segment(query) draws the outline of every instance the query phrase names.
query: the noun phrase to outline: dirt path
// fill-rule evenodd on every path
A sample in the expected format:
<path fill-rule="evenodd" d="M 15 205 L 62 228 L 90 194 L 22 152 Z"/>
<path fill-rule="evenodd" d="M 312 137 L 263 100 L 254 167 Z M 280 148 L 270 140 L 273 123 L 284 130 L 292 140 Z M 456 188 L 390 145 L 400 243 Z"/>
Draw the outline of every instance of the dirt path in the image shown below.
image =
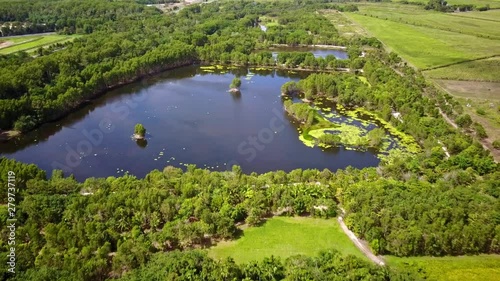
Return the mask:
<path fill-rule="evenodd" d="M 370 249 L 363 244 L 356 236 L 352 231 L 350 231 L 343 221 L 344 211 L 342 208 L 342 214 L 338 217 L 338 221 L 343 231 L 364 254 L 367 257 L 376 264 L 380 266 L 385 266 L 385 264 L 383 260 L 372 253 Z"/>

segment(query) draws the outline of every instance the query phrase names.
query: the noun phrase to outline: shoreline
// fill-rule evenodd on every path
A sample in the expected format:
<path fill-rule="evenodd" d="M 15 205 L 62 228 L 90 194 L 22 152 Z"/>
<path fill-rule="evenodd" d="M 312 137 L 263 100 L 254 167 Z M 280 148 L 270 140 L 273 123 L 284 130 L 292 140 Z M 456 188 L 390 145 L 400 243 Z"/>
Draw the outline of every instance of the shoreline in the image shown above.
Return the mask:
<path fill-rule="evenodd" d="M 299 47 L 307 47 L 316 48 L 331 49 L 342 50 L 346 50 L 347 48 L 346 46 L 330 45 L 321 44 L 315 45 L 300 44 L 296 46 L 291 46 L 287 44 L 273 44 L 270 46 L 277 47 L 292 47 L 290 48 Z"/>

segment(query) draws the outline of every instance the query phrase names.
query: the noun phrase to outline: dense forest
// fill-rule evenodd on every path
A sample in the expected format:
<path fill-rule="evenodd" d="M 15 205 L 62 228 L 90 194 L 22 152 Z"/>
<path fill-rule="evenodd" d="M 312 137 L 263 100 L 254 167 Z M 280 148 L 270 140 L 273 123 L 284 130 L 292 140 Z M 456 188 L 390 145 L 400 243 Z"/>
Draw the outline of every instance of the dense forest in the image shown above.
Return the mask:
<path fill-rule="evenodd" d="M 50 24 L 59 32 L 88 33 L 65 46 L 34 57 L 21 53 L 0 57 L 0 128 L 28 131 L 40 124 L 60 117 L 86 101 L 113 88 L 164 70 L 198 62 L 310 69 L 325 72 L 313 74 L 297 83 L 289 82 L 282 86 L 283 94 L 300 95 L 312 101 L 325 97 L 350 108 L 362 107 L 415 138 L 421 148 L 418 154 L 395 150 L 383 157 L 379 167 L 359 170 L 351 168 L 334 172 L 327 170 L 310 170 L 276 171 L 263 174 L 244 174 L 238 165 L 228 172 L 211 172 L 189 165 L 185 171 L 171 166 L 150 172 L 143 180 L 127 174 L 121 177 L 90 178 L 82 183 L 56 169 L 50 176 L 35 166 L 0 157 L 1 210 L 0 231 L 0 260 L 6 266 L 9 253 L 7 219 L 7 171 L 16 171 L 16 200 L 16 250 L 18 254 L 15 277 L 3 269 L 1 279 L 22 280 L 105 280 L 111 278 L 127 280 L 222 280 L 302 280 L 411 280 L 419 278 L 410 273 L 397 272 L 390 268 L 377 268 L 352 256 L 342 256 L 332 249 L 313 257 L 295 256 L 283 261 L 273 257 L 260 262 L 238 265 L 231 260 L 217 261 L 194 249 L 207 247 L 221 240 L 234 239 L 240 235 L 239 224 L 258 225 L 273 215 L 311 216 L 332 219 L 344 210 L 346 224 L 377 253 L 402 256 L 500 253 L 500 169 L 486 150 L 464 131 L 481 131 L 467 117 L 458 103 L 429 85 L 421 74 L 403 64 L 399 58 L 380 49 L 380 42 L 372 38 L 343 39 L 328 20 L 314 13 L 317 8 L 342 8 L 322 1 L 267 2 L 237 1 L 188 6 L 175 14 L 164 15 L 154 8 L 127 1 L 23 1 L 9 3 L 1 1 L 0 6 L 2 21 L 30 21 L 37 25 Z M 280 53 L 275 62 L 268 50 L 274 44 L 332 44 L 348 46 L 349 59 L 342 61 L 331 57 L 317 58 L 305 53 Z M 285 102 L 287 109 L 305 123 L 314 121 L 308 105 Z M 436 105 L 461 125 L 461 130 L 453 129 L 443 120 Z M 258 25 L 262 16 L 273 17 L 279 24 L 262 31 Z M 51 5 L 67 5 L 56 13 L 48 11 Z M 362 46 L 370 46 L 366 56 L 360 57 Z M 348 73 L 331 72 L 337 68 L 350 68 Z M 356 75 L 361 69 L 366 79 L 365 83 Z M 401 113 L 401 119 L 394 118 L 393 112 Z M 86 23 L 93 27 L 86 30 Z"/>

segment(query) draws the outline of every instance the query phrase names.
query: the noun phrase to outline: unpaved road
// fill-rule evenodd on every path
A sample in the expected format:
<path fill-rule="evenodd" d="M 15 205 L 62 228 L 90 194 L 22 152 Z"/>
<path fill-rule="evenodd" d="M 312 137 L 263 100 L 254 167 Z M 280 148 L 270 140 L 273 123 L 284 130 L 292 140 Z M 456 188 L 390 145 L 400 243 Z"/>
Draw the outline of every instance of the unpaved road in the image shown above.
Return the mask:
<path fill-rule="evenodd" d="M 338 221 L 341 227 L 344 232 L 353 242 L 369 259 L 375 263 L 380 266 L 385 266 L 384 260 L 383 262 L 381 258 L 380 258 L 373 254 L 370 249 L 363 244 L 356 236 L 353 232 L 348 229 L 343 220 L 344 212 L 344 210 L 342 210 L 342 215 L 338 216 Z"/>

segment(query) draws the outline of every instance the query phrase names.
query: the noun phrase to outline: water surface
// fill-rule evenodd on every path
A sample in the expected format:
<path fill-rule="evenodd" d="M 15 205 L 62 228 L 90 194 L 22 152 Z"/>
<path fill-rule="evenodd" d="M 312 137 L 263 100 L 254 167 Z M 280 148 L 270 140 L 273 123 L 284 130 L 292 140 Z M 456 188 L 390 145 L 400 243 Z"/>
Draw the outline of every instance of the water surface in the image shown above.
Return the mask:
<path fill-rule="evenodd" d="M 379 161 L 374 153 L 353 151 L 342 148 L 326 149 L 306 147 L 298 138 L 298 126 L 283 110 L 280 88 L 283 83 L 305 77 L 307 73 L 290 74 L 285 72 L 272 71 L 253 73 L 247 69 L 232 70 L 226 73 L 206 72 L 195 65 L 163 73 L 155 77 L 114 90 L 60 121 L 44 125 L 39 129 L 13 141 L 0 144 L 1 155 L 27 163 L 34 163 L 46 171 L 58 168 L 74 174 L 79 181 L 91 177 L 119 176 L 126 172 L 141 177 L 154 169 L 163 169 L 167 164 L 183 168 L 188 164 L 195 164 L 199 167 L 215 170 L 225 170 L 236 164 L 241 165 L 244 172 L 264 172 L 278 170 L 288 171 L 298 168 L 311 168 L 335 170 L 349 166 L 360 168 L 377 165 Z M 136 143 L 131 137 L 135 123 L 142 123 L 147 130 L 147 143 Z M 236 75 L 242 77 L 241 95 L 228 94 L 228 86 Z"/>

